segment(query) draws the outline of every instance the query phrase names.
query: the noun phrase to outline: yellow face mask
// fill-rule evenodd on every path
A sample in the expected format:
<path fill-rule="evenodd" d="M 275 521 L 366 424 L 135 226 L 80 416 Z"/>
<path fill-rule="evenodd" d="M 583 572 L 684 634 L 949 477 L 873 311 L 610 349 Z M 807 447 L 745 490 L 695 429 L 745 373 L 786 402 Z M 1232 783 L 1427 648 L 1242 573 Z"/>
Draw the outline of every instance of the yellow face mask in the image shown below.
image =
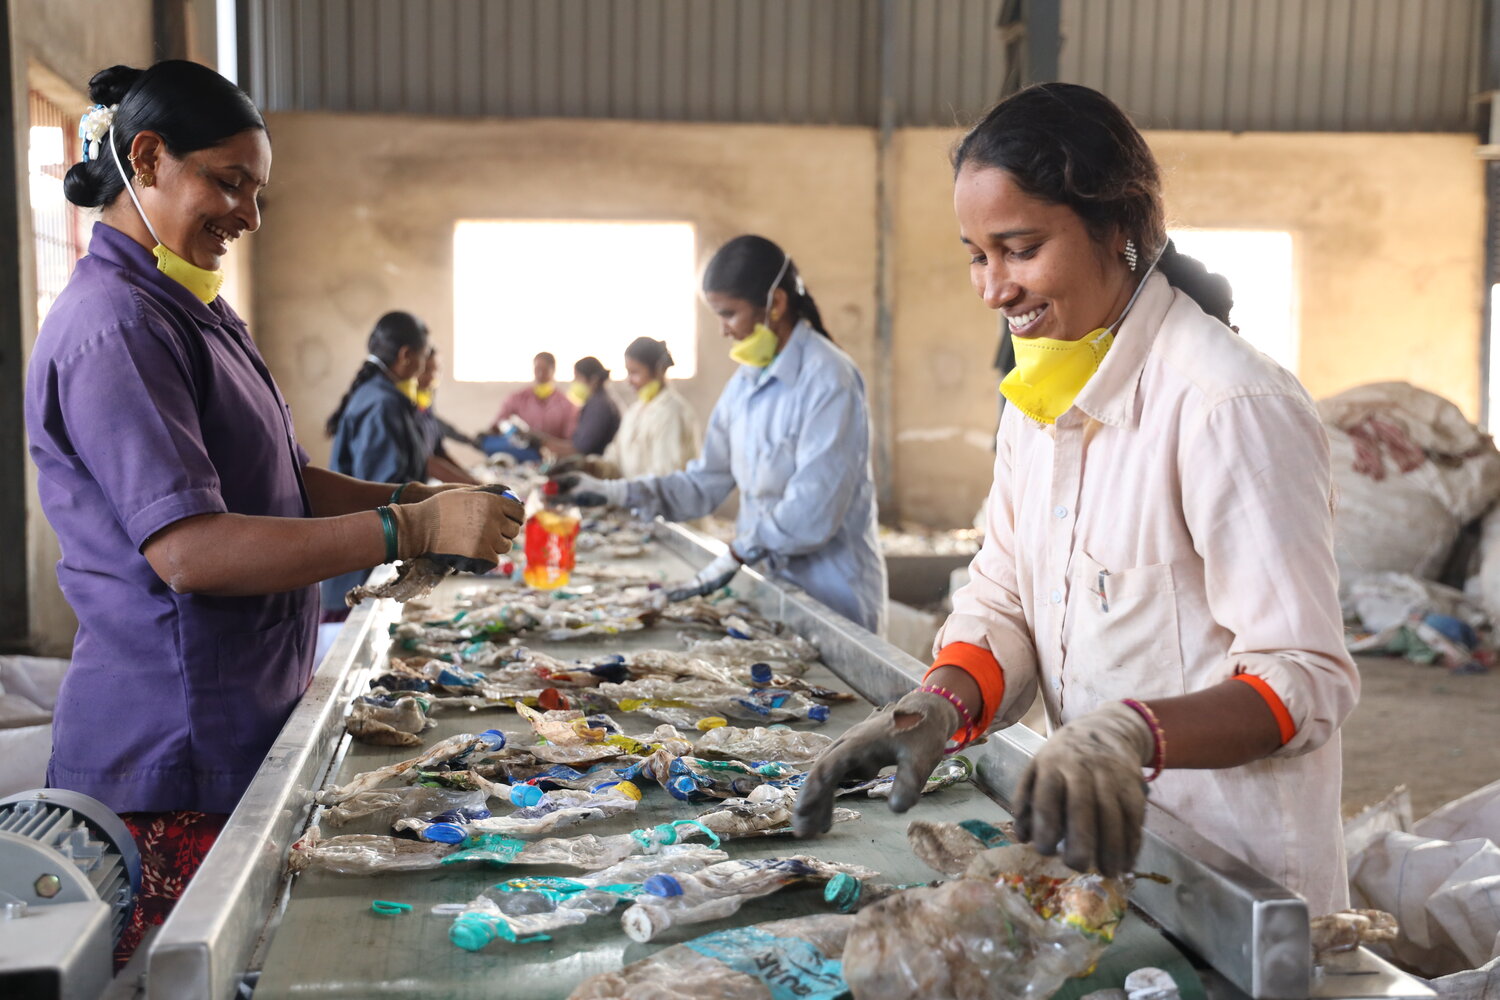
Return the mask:
<path fill-rule="evenodd" d="M 663 387 L 662 381 L 658 379 L 648 383 L 637 390 L 638 399 L 643 403 L 648 403 L 652 400 L 662 391 Z"/>
<path fill-rule="evenodd" d="M 1012 338 L 1017 364 L 1001 383 L 1000 390 L 1009 402 L 1031 418 L 1050 425 L 1072 405 L 1077 396 L 1098 368 L 1113 342 L 1113 332 L 1101 327 L 1079 341 L 1062 341 L 1043 338 Z"/>
<path fill-rule="evenodd" d="M 186 288 L 206 305 L 213 302 L 218 296 L 224 281 L 223 271 L 213 271 L 198 267 L 159 243 L 152 250 L 159 270 Z"/>
<path fill-rule="evenodd" d="M 773 361 L 779 348 L 777 335 L 764 321 L 756 324 L 749 336 L 736 342 L 730 349 L 730 357 L 737 363 L 763 369 Z M 773 322 L 776 318 L 771 313 L 773 307 L 775 291 L 790 266 L 790 256 L 784 252 L 784 260 L 767 292 L 764 309 L 767 316 Z"/>
<path fill-rule="evenodd" d="M 417 388 L 414 393 L 413 400 L 416 406 L 423 411 L 430 410 L 434 399 L 434 392 L 430 389 L 423 389 Z"/>
<path fill-rule="evenodd" d="M 395 383 L 399 391 L 415 404 L 418 402 L 418 381 L 415 376 Z"/>
<path fill-rule="evenodd" d="M 573 402 L 575 406 L 582 407 L 592 394 L 590 387 L 585 383 L 574 381 L 567 390 L 567 396 L 569 400 Z"/>
<path fill-rule="evenodd" d="M 147 217 L 133 188 L 125 174 L 113 141 L 113 128 L 111 124 L 108 143 L 126 190 L 156 244 L 152 249 L 159 270 L 186 288 L 196 297 L 206 304 L 213 302 L 218 296 L 224 280 L 223 271 L 205 269 L 192 264 L 163 244 Z"/>
<path fill-rule="evenodd" d="M 555 384 L 551 382 L 542 384 L 534 385 L 532 390 L 537 399 L 545 401 L 555 392 Z"/>
<path fill-rule="evenodd" d="M 778 349 L 778 338 L 774 331 L 764 323 L 758 323 L 748 337 L 735 342 L 730 351 L 730 357 L 739 364 L 765 369 L 774 359 Z"/>

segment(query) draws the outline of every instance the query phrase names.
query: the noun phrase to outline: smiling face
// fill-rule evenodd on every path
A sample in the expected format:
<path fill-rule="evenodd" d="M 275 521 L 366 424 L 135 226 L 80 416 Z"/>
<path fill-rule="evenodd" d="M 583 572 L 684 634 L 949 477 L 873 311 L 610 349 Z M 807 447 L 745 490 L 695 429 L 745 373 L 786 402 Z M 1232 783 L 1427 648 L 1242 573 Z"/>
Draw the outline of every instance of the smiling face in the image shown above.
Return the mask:
<path fill-rule="evenodd" d="M 991 167 L 964 165 L 955 180 L 954 203 L 962 243 L 970 255 L 970 281 L 988 307 L 1003 311 L 1014 337 L 1076 341 L 1117 320 L 1134 290 L 1134 277 L 1123 261 L 1124 234 L 1113 233 L 1102 243 L 1092 236 L 1082 218 L 1068 206 L 1044 201 L 1025 193 L 1007 172 Z"/>
<path fill-rule="evenodd" d="M 624 359 L 628 383 L 633 389 L 638 391 L 659 377 L 647 364 L 628 356 Z"/>
<path fill-rule="evenodd" d="M 156 181 L 149 187 L 134 188 L 160 240 L 170 249 L 194 265 L 207 270 L 218 270 L 230 245 L 243 233 L 256 231 L 261 223 L 258 196 L 269 180 L 271 149 L 265 131 L 249 128 L 212 147 L 175 157 L 153 132 L 141 132 L 131 145 L 137 173 L 152 172 Z"/>

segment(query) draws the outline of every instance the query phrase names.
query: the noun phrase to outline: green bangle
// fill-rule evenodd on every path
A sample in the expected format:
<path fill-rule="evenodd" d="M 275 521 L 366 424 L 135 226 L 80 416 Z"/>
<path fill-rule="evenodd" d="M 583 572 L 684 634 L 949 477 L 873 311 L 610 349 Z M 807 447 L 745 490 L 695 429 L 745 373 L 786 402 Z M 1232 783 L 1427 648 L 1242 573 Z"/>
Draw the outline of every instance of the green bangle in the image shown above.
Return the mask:
<path fill-rule="evenodd" d="M 382 506 L 375 509 L 381 519 L 385 544 L 385 563 L 390 563 L 396 561 L 398 557 L 398 550 L 397 527 L 394 514 L 389 506 Z"/>
<path fill-rule="evenodd" d="M 393 505 L 400 503 L 400 498 L 403 492 L 410 484 L 410 482 L 403 482 L 396 487 L 392 494 L 388 503 Z"/>

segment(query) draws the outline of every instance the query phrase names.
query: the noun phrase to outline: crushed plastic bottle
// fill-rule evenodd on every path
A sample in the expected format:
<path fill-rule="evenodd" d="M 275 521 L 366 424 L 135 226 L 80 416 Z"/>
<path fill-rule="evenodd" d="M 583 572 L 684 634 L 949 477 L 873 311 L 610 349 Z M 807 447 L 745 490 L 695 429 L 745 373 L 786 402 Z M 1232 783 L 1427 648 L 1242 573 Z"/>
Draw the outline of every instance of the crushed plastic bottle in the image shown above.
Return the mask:
<path fill-rule="evenodd" d="M 788 885 L 808 881 L 825 881 L 840 873 L 872 880 L 878 873 L 859 866 L 838 864 L 807 856 L 792 856 L 783 858 L 739 859 L 718 863 L 693 874 L 652 876 L 643 883 L 645 891 L 621 917 L 622 927 L 630 938 L 638 942 L 649 942 L 672 927 L 705 922 L 730 916 L 750 900 L 771 894 Z"/>
<path fill-rule="evenodd" d="M 526 566 L 523 577 L 529 586 L 541 590 L 554 590 L 567 584 L 576 563 L 576 544 L 581 521 L 575 509 L 545 509 L 538 506 L 529 513 L 525 527 L 525 544 Z"/>
<path fill-rule="evenodd" d="M 576 879 L 552 878 L 521 878 L 497 884 L 459 913 L 449 936 L 453 944 L 474 952 L 497 938 L 510 941 L 539 940 L 561 929 L 584 923 L 591 917 L 611 912 L 618 904 L 642 894 L 644 881 L 659 875 L 689 874 L 728 858 L 724 852 L 698 845 L 681 844 L 663 848 L 659 854 L 633 857 L 602 870 Z"/>
<path fill-rule="evenodd" d="M 790 765 L 771 760 L 754 764 L 736 760 L 711 760 L 684 756 L 678 757 L 659 751 L 624 770 L 628 778 L 647 777 L 657 782 L 674 797 L 682 801 L 702 801 L 745 796 L 762 784 L 782 782 L 802 775 Z"/>
<path fill-rule="evenodd" d="M 803 765 L 811 764 L 833 743 L 832 739 L 822 733 L 784 729 L 723 727 L 709 729 L 696 743 L 694 749 L 698 756 L 717 756 L 743 761 L 774 761 Z"/>
<path fill-rule="evenodd" d="M 584 981 L 570 995 L 569 1000 L 700 1000 L 705 997 L 728 1000 L 836 1000 L 849 994 L 838 961 L 855 918 L 832 913 L 772 922 L 708 934 L 688 942 L 663 949 L 642 960 Z"/>
<path fill-rule="evenodd" d="M 678 681 L 661 678 L 647 678 L 622 684 L 601 684 L 597 690 L 603 696 L 612 699 L 621 711 L 638 712 L 687 730 L 693 729 L 700 718 L 708 716 L 763 722 L 780 722 L 802 720 L 824 723 L 829 716 L 829 708 L 798 692 L 772 688 L 731 687 L 709 680 L 698 679 Z"/>
<path fill-rule="evenodd" d="M 605 818 L 634 810 L 642 797 L 639 788 L 630 781 L 605 783 L 593 790 L 577 790 L 565 789 L 543 793 L 534 786 L 526 786 L 539 793 L 539 800 L 508 815 L 477 818 L 464 827 L 468 833 L 494 833 L 509 836 L 535 836 L 584 822 Z"/>
<path fill-rule="evenodd" d="M 398 788 L 374 789 L 356 794 L 327 809 L 322 818 L 329 826 L 338 827 L 357 819 L 365 819 L 380 826 L 387 827 L 404 817 L 427 818 L 454 809 L 476 809 L 484 807 L 489 796 L 482 790 L 457 790 L 416 786 L 407 786 Z"/>
<path fill-rule="evenodd" d="M 935 768 L 924 784 L 921 794 L 925 795 L 971 779 L 973 774 L 973 765 L 967 757 L 955 755 L 944 758 Z M 889 798 L 894 788 L 895 774 L 893 773 L 838 790 L 838 795 L 863 794 L 871 798 Z"/>
<path fill-rule="evenodd" d="M 288 867 L 291 872 L 315 869 L 346 875 L 364 876 L 388 873 L 428 870 L 436 868 L 454 849 L 453 845 L 377 835 L 348 835 L 322 839 L 319 828 L 314 826 L 289 850 Z"/>

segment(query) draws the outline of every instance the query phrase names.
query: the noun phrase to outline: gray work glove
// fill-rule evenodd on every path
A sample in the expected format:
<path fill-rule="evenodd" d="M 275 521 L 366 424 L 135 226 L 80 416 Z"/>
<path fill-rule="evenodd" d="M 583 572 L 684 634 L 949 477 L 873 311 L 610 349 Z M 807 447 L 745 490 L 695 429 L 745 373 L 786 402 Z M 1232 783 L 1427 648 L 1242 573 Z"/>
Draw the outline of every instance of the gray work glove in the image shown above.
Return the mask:
<path fill-rule="evenodd" d="M 740 568 L 742 562 L 735 556 L 732 547 L 715 559 L 690 580 L 669 590 L 666 597 L 670 603 L 710 594 L 728 585 Z"/>
<path fill-rule="evenodd" d="M 601 506 L 624 507 L 629 483 L 624 479 L 607 480 L 579 472 L 569 472 L 554 477 L 552 481 L 558 485 L 557 497 L 584 507 Z"/>
<path fill-rule="evenodd" d="M 1130 872 L 1141 844 L 1147 790 L 1141 771 L 1154 755 L 1155 743 L 1150 727 L 1138 712 L 1121 702 L 1112 702 L 1065 724 L 1046 741 L 1023 775 L 1016 801 L 1016 830 L 1020 839 L 1031 843 L 1041 855 L 1056 855 L 1061 845 L 1063 861 L 1078 872 L 1094 870 L 1111 877 Z"/>
<path fill-rule="evenodd" d="M 890 809 L 901 814 L 917 802 L 929 776 L 942 759 L 945 746 L 963 722 L 958 711 L 946 698 L 916 689 L 893 704 L 877 709 L 867 719 L 849 729 L 821 754 L 798 794 L 793 822 L 796 837 L 810 837 L 826 832 L 831 826 L 835 794 L 840 784 L 850 780 L 866 780 L 876 775 L 881 768 L 895 763 L 898 769 L 890 799 Z"/>

